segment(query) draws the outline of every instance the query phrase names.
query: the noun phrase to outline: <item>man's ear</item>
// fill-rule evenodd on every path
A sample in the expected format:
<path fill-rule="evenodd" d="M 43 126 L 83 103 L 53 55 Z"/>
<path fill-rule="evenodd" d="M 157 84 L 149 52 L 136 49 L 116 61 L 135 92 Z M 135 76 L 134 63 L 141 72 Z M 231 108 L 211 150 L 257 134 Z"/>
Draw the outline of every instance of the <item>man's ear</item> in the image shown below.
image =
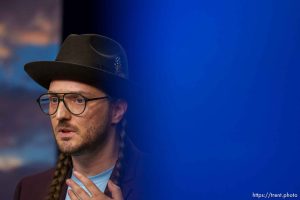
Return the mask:
<path fill-rule="evenodd" d="M 126 101 L 122 99 L 119 99 L 114 102 L 113 101 L 112 110 L 112 124 L 116 124 L 120 122 L 123 118 L 127 110 L 127 106 L 128 106 Z"/>

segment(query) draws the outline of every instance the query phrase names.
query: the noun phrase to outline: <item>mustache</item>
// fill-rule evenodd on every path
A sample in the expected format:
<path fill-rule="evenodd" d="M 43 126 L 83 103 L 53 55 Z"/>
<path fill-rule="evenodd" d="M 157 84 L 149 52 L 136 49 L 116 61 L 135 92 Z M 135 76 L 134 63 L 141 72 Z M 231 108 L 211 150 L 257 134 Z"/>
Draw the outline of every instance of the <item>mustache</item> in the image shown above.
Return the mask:
<path fill-rule="evenodd" d="M 55 126 L 55 131 L 58 132 L 62 129 L 68 129 L 73 131 L 76 132 L 79 130 L 77 127 L 69 123 L 64 121 L 60 121 L 56 127 Z"/>

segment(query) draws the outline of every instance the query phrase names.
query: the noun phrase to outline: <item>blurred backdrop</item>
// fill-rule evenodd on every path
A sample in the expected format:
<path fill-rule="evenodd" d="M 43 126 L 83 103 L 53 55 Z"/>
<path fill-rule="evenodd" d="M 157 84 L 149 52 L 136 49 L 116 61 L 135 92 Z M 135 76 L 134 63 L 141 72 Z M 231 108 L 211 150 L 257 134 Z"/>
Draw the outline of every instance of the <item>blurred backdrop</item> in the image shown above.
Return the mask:
<path fill-rule="evenodd" d="M 61 16 L 62 8 L 60 0 L 43 0 L 39 1 L 29 0 L 24 1 L 18 0 L 0 1 L 0 105 L 0 191 L 0 200 L 11 200 L 17 182 L 22 177 L 40 171 L 53 165 L 55 161 L 55 148 L 51 133 L 50 125 L 47 118 L 40 112 L 35 100 L 43 90 L 29 79 L 23 70 L 24 63 L 34 60 L 45 59 L 54 59 L 60 42 L 61 34 Z"/>
<path fill-rule="evenodd" d="M 23 72 L 23 64 L 29 60 L 49 60 L 54 59 L 60 39 L 64 38 L 71 33 L 99 33 L 113 38 L 123 45 L 128 55 L 131 79 L 141 87 L 147 99 L 137 96 L 135 103 L 129 107 L 130 111 L 128 133 L 142 150 L 154 154 L 154 161 L 159 167 L 159 171 L 154 173 L 152 182 L 156 187 L 153 193 L 154 199 L 226 199 L 230 200 L 255 199 L 254 194 L 264 194 L 268 192 L 279 194 L 297 194 L 300 199 L 300 156 L 300 124 L 299 66 L 300 62 L 300 4 L 297 0 L 277 1 L 272 0 L 258 1 L 219 0 L 207 1 L 185 0 L 143 1 L 133 0 L 75 1 L 42 1 L 35 3 L 28 1 L 17 1 L 1 2 L 0 23 L 0 83 L 1 140 L 0 145 L 0 180 L 1 184 L 0 199 L 8 199 L 13 186 L 21 175 L 36 172 L 54 163 L 55 157 L 55 147 L 52 141 L 48 120 L 38 109 L 35 99 L 42 90 L 32 82 Z"/>

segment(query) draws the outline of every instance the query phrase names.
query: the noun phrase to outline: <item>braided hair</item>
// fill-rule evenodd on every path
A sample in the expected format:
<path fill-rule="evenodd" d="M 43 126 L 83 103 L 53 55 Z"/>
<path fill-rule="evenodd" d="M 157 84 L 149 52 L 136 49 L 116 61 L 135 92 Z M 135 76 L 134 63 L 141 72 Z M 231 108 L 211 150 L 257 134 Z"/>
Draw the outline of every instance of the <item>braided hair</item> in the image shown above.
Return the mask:
<path fill-rule="evenodd" d="M 56 167 L 52 181 L 49 188 L 49 191 L 45 199 L 46 200 L 59 200 L 60 195 L 62 191 L 62 188 L 64 184 L 66 179 L 67 179 L 72 166 L 71 156 L 67 154 L 63 153 L 60 153 L 57 162 Z M 125 155 L 125 145 L 126 131 L 125 133 L 126 125 L 126 119 L 122 119 L 121 123 L 117 127 L 117 131 L 119 134 L 120 139 L 119 148 L 118 158 L 116 163 L 115 166 L 113 176 L 109 178 L 114 184 L 119 185 L 123 175 L 123 162 Z M 107 187 L 106 186 L 105 193 L 106 195 L 111 196 L 110 192 L 109 192 Z"/>
<path fill-rule="evenodd" d="M 52 181 L 50 185 L 49 191 L 45 199 L 48 200 L 58 200 L 61 193 L 62 187 L 67 177 L 69 171 L 72 165 L 71 162 L 71 156 L 63 153 L 61 153 L 59 154 L 57 162 L 56 167 Z"/>
<path fill-rule="evenodd" d="M 119 149 L 118 158 L 114 168 L 114 172 L 112 177 L 110 179 L 114 184 L 119 185 L 122 178 L 124 169 L 123 168 L 123 163 L 125 156 L 125 144 L 126 134 L 125 130 L 126 128 L 126 119 L 123 119 L 121 123 L 121 126 L 118 126 L 117 129 L 119 133 L 120 137 Z M 107 188 L 106 191 L 104 192 L 107 192 Z"/>

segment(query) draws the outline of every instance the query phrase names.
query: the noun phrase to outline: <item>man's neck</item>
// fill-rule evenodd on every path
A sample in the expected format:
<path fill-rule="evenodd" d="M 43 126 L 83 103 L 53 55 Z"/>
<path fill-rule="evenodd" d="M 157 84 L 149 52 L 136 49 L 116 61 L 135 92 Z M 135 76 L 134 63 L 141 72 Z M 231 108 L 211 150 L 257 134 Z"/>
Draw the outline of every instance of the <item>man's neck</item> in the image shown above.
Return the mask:
<path fill-rule="evenodd" d="M 98 149 L 96 149 L 92 152 L 91 152 L 81 155 L 72 156 L 73 168 L 75 170 L 87 176 L 93 176 L 102 172 L 114 166 L 116 162 L 118 157 L 119 145 L 119 140 L 117 136 L 117 134 L 109 134 L 107 140 L 103 145 L 103 146 Z"/>

